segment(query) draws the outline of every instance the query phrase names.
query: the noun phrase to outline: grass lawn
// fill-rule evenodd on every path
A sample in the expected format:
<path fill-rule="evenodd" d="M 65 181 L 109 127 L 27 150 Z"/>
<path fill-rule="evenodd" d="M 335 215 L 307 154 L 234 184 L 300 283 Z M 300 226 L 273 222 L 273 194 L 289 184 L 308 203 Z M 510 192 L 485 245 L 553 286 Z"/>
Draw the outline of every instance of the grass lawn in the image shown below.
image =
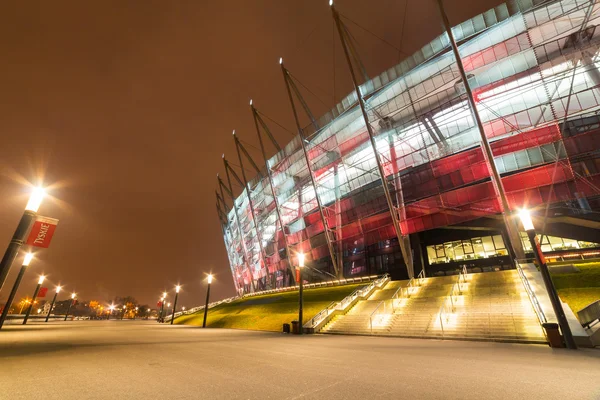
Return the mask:
<path fill-rule="evenodd" d="M 587 263 L 574 263 L 575 266 L 580 269 L 580 272 L 570 273 L 553 273 L 552 276 L 554 283 L 562 300 L 566 302 L 575 313 L 592 302 L 600 299 L 600 262 L 589 262 Z"/>
<path fill-rule="evenodd" d="M 207 326 L 214 328 L 224 328 L 247 329 L 269 331 L 281 331 L 283 323 L 289 323 L 298 317 L 298 291 L 257 296 L 238 300 L 228 303 L 224 303 L 208 310 Z M 339 301 L 351 293 L 362 284 L 354 284 L 334 287 L 309 289 L 304 291 L 304 319 L 303 324 L 309 320 L 333 301 Z M 174 324 L 202 325 L 203 319 L 203 311 L 195 314 L 185 315 L 175 319 Z"/>

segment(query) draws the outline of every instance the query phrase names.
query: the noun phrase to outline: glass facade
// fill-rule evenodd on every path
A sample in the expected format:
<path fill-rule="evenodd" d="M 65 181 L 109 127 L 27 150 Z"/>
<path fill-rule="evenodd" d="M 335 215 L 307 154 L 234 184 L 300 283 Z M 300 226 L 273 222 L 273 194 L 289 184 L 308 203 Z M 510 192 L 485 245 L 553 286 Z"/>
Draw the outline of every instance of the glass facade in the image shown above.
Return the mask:
<path fill-rule="evenodd" d="M 427 246 L 426 248 L 429 264 L 449 263 L 454 261 L 471 260 L 509 255 L 501 235 L 493 235 L 460 240 L 434 245 Z M 538 235 L 542 248 L 542 252 L 548 252 L 568 250 L 575 250 L 591 248 L 600 248 L 600 244 L 591 242 L 579 241 L 576 240 L 545 235 L 542 237 Z M 526 252 L 531 252 L 532 249 L 526 232 L 520 232 L 521 239 Z"/>
<path fill-rule="evenodd" d="M 391 212 L 400 220 L 401 240 L 412 234 L 501 213 L 501 209 L 480 144 L 480 136 L 471 113 L 447 37 L 443 34 L 397 65 L 361 85 L 375 142 L 372 146 L 355 93 L 349 94 L 340 104 L 304 130 L 305 147 L 298 135 L 268 160 L 262 173 L 254 177 L 235 201 L 239 216 L 233 208 L 220 211 L 224 238 L 235 284 L 241 293 L 279 286 L 294 285 L 293 268 L 297 263 L 296 253 L 303 252 L 312 271 L 311 280 L 373 273 L 403 266 L 398 236 L 392 223 Z M 509 5 L 503 4 L 453 28 L 488 140 L 512 210 L 560 204 L 586 209 L 600 194 L 600 77 L 598 51 L 600 47 L 600 9 L 586 0 L 567 0 L 547 2 L 516 0 Z M 506 253 L 505 243 L 497 236 L 451 242 L 426 251 L 433 260 L 487 257 Z M 391 210 L 385 196 L 375 154 L 378 154 L 394 204 Z M 571 242 L 553 243 L 550 237 L 546 246 L 568 246 Z"/>
<path fill-rule="evenodd" d="M 506 256 L 508 253 L 501 235 L 493 235 L 453 241 L 426 247 L 429 264 L 446 263 L 455 261 L 470 260 L 500 256 Z"/>

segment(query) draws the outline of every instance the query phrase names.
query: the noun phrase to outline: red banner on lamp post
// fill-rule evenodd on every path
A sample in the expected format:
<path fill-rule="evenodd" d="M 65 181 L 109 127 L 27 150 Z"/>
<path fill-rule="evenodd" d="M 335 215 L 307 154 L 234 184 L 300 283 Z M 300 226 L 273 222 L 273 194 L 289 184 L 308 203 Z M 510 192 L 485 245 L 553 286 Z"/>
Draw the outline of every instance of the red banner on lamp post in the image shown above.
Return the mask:
<path fill-rule="evenodd" d="M 38 298 L 42 298 L 46 296 L 48 289 L 47 287 L 41 287 L 39 291 L 37 296 Z"/>
<path fill-rule="evenodd" d="M 26 244 L 37 247 L 48 248 L 49 246 L 55 230 L 59 220 L 42 216 L 38 216 L 32 227 L 26 242 Z"/>

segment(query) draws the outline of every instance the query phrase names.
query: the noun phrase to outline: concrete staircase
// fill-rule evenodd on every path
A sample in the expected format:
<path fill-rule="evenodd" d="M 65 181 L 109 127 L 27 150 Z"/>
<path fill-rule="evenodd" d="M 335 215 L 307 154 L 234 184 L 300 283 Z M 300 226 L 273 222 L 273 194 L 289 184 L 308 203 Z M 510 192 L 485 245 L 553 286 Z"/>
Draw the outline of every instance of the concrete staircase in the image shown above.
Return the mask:
<path fill-rule="evenodd" d="M 471 274 L 461 277 L 463 284 L 457 285 L 460 276 L 449 276 L 420 279 L 420 285 L 410 289 L 410 294 L 403 290 L 404 296 L 400 297 L 398 289 L 409 285 L 408 281 L 391 281 L 383 288 L 374 292 L 369 298 L 360 301 L 344 315 L 335 316 L 320 332 L 327 333 L 375 335 L 406 337 L 461 339 L 498 341 L 509 341 L 533 343 L 546 343 L 545 337 L 532 305 L 516 270 Z"/>

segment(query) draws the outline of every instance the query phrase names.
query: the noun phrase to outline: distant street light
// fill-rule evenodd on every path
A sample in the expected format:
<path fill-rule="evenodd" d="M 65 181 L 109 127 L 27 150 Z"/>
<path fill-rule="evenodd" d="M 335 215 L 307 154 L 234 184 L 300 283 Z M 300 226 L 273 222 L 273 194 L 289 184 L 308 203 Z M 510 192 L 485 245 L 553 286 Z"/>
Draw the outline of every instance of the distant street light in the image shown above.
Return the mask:
<path fill-rule="evenodd" d="M 28 319 L 34 305 L 34 303 L 36 299 L 42 284 L 43 284 L 45 277 L 46 276 L 41 275 L 38 281 L 38 283 L 34 291 L 34 293 L 32 297 L 32 301 L 28 309 L 27 310 L 26 314 L 22 323 L 24 325 L 27 323 Z"/>
<path fill-rule="evenodd" d="M 122 310 L 123 311 L 121 317 L 121 319 L 122 321 L 126 312 L 126 305 L 123 305 Z"/>
<path fill-rule="evenodd" d="M 33 258 L 33 253 L 27 253 L 24 258 L 21 268 L 11 291 L 0 318 L 0 330 L 4 323 L 7 316 L 8 312 L 11 307 L 15 297 L 21 281 L 26 270 Z"/>
<path fill-rule="evenodd" d="M 298 256 L 299 268 L 298 266 L 299 289 L 299 304 L 298 323 L 299 325 L 298 334 L 302 335 L 303 331 L 303 281 L 302 272 L 304 265 L 305 257 L 304 253 L 299 253 Z"/>
<path fill-rule="evenodd" d="M 137 305 L 135 308 L 134 317 L 133 319 L 135 320 L 138 312 L 139 307 Z"/>
<path fill-rule="evenodd" d="M 159 315 L 158 322 L 162 322 L 165 302 L 167 293 L 165 292 L 164 291 L 163 296 L 161 299 L 161 304 L 160 313 Z"/>
<path fill-rule="evenodd" d="M 61 289 L 61 287 L 60 285 L 56 287 L 55 295 L 53 297 L 50 308 L 46 317 L 45 322 L 48 322 L 50 314 L 51 313 L 55 303 L 57 296 Z"/>
<path fill-rule="evenodd" d="M 115 308 L 114 304 L 111 304 L 109 307 L 109 312 L 107 320 L 110 320 L 110 316 L 114 310 Z"/>
<path fill-rule="evenodd" d="M 208 282 L 207 288 L 207 292 L 205 305 L 203 323 L 203 328 L 207 327 L 206 326 L 207 315 L 209 302 L 210 290 L 211 285 L 213 278 L 212 274 L 209 274 L 207 278 L 207 284 Z"/>
<path fill-rule="evenodd" d="M 175 316 L 176 308 L 178 297 L 178 296 L 180 289 L 180 285 L 177 285 L 175 289 L 175 293 L 176 292 L 173 306 L 172 313 L 172 317 L 170 323 L 172 326 Z"/>
<path fill-rule="evenodd" d="M 522 224 L 527 233 L 535 258 L 539 266 L 542 277 L 561 331 L 564 337 L 567 348 L 572 349 L 578 349 L 575 342 L 563 308 L 550 274 L 545 258 L 541 250 L 540 244 L 536 234 L 532 219 L 529 211 L 523 208 L 519 213 Z"/>
<path fill-rule="evenodd" d="M 8 247 L 6 250 L 0 263 L 0 290 L 1 290 L 14 260 L 18 254 L 20 248 L 26 239 L 26 235 L 33 224 L 35 220 L 38 210 L 45 195 L 44 189 L 38 187 L 33 189 L 24 212 Z"/>
<path fill-rule="evenodd" d="M 72 293 L 71 297 L 71 301 L 70 302 L 65 316 L 64 321 L 66 321 L 71 308 L 75 301 L 76 293 Z"/>

